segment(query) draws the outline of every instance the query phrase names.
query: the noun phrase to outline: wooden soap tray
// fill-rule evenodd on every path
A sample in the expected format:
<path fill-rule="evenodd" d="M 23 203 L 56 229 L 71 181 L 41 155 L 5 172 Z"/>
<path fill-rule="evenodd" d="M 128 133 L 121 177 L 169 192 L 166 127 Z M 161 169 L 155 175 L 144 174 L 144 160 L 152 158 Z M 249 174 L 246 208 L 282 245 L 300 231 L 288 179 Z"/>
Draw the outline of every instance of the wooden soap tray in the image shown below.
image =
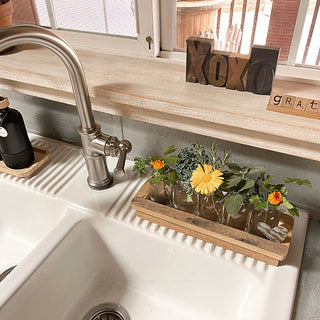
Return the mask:
<path fill-rule="evenodd" d="M 45 149 L 39 147 L 33 146 L 34 153 L 35 159 L 33 163 L 29 166 L 27 168 L 19 169 L 13 169 L 9 168 L 5 165 L 4 161 L 0 161 L 0 172 L 2 172 L 16 176 L 22 178 L 26 178 L 32 176 L 49 158 L 49 151 Z"/>
<path fill-rule="evenodd" d="M 143 219 L 188 235 L 224 248 L 267 263 L 268 264 L 276 266 L 285 259 L 288 253 L 291 239 L 294 222 L 294 217 L 281 213 L 279 225 L 284 225 L 289 231 L 287 237 L 283 243 L 279 244 L 263 238 L 253 235 L 243 231 L 220 224 L 158 203 L 154 202 L 149 199 L 149 182 L 147 181 L 140 189 L 132 200 L 132 206 L 137 212 L 137 216 Z"/>

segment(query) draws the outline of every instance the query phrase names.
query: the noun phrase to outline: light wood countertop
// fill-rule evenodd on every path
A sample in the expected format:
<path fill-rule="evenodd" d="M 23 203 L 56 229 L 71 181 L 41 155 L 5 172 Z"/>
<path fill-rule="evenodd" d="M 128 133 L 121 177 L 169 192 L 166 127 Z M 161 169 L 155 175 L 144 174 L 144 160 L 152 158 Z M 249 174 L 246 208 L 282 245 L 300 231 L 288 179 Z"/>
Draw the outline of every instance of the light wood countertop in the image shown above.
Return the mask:
<path fill-rule="evenodd" d="M 266 107 L 269 97 L 215 87 L 185 82 L 185 63 L 164 59 L 77 51 L 85 71 L 94 110 L 204 135 L 315 160 L 320 160 L 320 120 L 267 111 Z M 46 49 L 28 46 L 21 50 L 17 49 L 12 53 L 0 56 L 0 88 L 6 89 L 64 103 L 74 104 L 71 86 L 66 69 L 56 56 Z M 275 79 L 274 91 L 314 99 L 320 99 L 320 86 L 316 84 L 299 83 Z"/>

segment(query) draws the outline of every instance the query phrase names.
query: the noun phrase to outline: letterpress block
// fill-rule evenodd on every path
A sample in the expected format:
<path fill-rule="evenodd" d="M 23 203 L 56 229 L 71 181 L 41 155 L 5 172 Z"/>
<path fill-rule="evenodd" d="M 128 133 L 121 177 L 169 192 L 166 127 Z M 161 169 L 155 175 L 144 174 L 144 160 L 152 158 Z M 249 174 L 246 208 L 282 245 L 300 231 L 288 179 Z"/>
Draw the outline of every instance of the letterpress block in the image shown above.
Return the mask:
<path fill-rule="evenodd" d="M 208 81 L 211 84 L 215 86 L 221 87 L 225 86 L 227 78 L 228 72 L 228 61 L 226 57 L 222 55 L 216 54 L 211 57 L 209 62 Z"/>
<path fill-rule="evenodd" d="M 271 94 L 272 86 L 277 64 L 280 48 L 278 47 L 264 46 L 260 46 L 256 45 L 252 47 L 248 72 L 246 90 L 258 94 L 267 95 Z"/>
<path fill-rule="evenodd" d="M 211 45 L 213 49 L 213 46 L 214 41 L 211 39 L 193 37 L 187 38 L 187 51 L 186 74 L 186 81 L 189 82 L 196 83 L 198 82 L 202 84 L 207 84 L 207 77 L 204 71 L 204 66 L 209 58 L 209 54 L 211 51 Z"/>
<path fill-rule="evenodd" d="M 277 107 L 281 107 L 281 104 L 283 100 L 283 95 L 275 94 L 274 94 L 270 96 L 268 104 L 270 106 Z"/>
<path fill-rule="evenodd" d="M 283 98 L 281 105 L 281 107 L 289 108 L 292 109 L 294 107 L 296 99 L 297 99 L 297 97 L 290 95 L 284 95 Z"/>
<path fill-rule="evenodd" d="M 240 55 L 232 53 L 229 57 L 228 74 L 227 82 L 226 84 L 226 88 L 234 90 L 235 89 L 240 91 L 244 91 L 246 88 L 247 75 L 249 62 L 249 56 L 247 55 Z"/>
<path fill-rule="evenodd" d="M 300 111 L 306 110 L 306 106 L 308 102 L 311 99 L 299 98 L 301 97 L 296 97 L 296 98 L 293 109 L 296 110 L 302 110 Z"/>
<path fill-rule="evenodd" d="M 306 111 L 313 112 L 319 112 L 320 106 L 320 101 L 318 100 L 309 99 L 306 106 Z"/>

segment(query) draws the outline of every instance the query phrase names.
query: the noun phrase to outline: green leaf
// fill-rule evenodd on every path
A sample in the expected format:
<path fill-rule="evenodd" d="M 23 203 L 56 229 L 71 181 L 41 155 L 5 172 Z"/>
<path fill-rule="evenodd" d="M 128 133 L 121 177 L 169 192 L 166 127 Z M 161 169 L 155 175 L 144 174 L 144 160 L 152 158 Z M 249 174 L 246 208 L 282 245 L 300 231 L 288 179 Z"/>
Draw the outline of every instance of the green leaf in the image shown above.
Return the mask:
<path fill-rule="evenodd" d="M 266 187 L 269 183 L 272 178 L 272 176 L 268 175 L 266 180 L 263 182 L 263 186 Z"/>
<path fill-rule="evenodd" d="M 227 165 L 229 169 L 235 173 L 239 173 L 241 171 L 241 167 L 235 163 L 229 163 L 225 164 Z"/>
<path fill-rule="evenodd" d="M 163 157 L 159 156 L 152 156 L 154 157 L 150 157 L 150 161 L 148 162 L 152 161 L 161 160 L 163 160 Z"/>
<path fill-rule="evenodd" d="M 284 196 L 283 199 L 283 203 L 288 210 L 291 209 L 295 208 L 294 207 L 294 205 L 289 202 Z"/>
<path fill-rule="evenodd" d="M 229 195 L 225 198 L 224 205 L 229 215 L 230 214 L 232 216 L 238 213 L 243 203 L 243 199 L 242 195 L 238 194 L 234 195 L 232 194 L 230 195 Z"/>
<path fill-rule="evenodd" d="M 240 177 L 236 175 L 233 175 L 231 176 L 227 179 L 225 181 L 225 186 L 226 188 L 230 188 L 235 186 L 242 180 L 241 177 Z"/>
<path fill-rule="evenodd" d="M 288 209 L 288 211 L 291 215 L 295 216 L 299 216 L 299 213 L 296 207 L 295 207 L 291 209 Z"/>
<path fill-rule="evenodd" d="M 174 165 L 179 159 L 179 157 L 172 155 L 170 156 L 169 156 L 165 158 L 164 157 L 164 161 L 167 165 L 171 166 L 169 165 Z"/>
<path fill-rule="evenodd" d="M 267 204 L 263 201 L 262 200 L 258 200 L 255 205 L 255 210 L 259 210 L 263 208 L 267 208 Z"/>
<path fill-rule="evenodd" d="M 162 180 L 162 176 L 158 175 L 160 176 L 155 176 L 150 179 L 150 183 L 153 184 L 160 182 Z"/>
<path fill-rule="evenodd" d="M 263 167 L 253 167 L 255 168 L 250 168 L 248 172 L 248 174 L 263 173 L 265 173 L 266 169 Z"/>
<path fill-rule="evenodd" d="M 237 191 L 239 192 L 250 189 L 251 188 L 255 185 L 255 181 L 253 179 L 247 178 L 246 180 L 245 178 L 245 183 L 243 187 L 239 190 Z"/>
<path fill-rule="evenodd" d="M 176 151 L 175 147 L 173 146 L 175 145 L 170 145 L 164 153 L 164 157 L 165 156 Z"/>
<path fill-rule="evenodd" d="M 300 179 L 290 178 L 286 177 L 284 181 L 286 182 L 284 183 L 294 183 L 300 185 L 304 185 L 308 187 L 312 188 L 311 182 L 309 180 L 305 179 Z"/>
<path fill-rule="evenodd" d="M 174 171 L 170 172 L 167 176 L 167 185 L 171 185 L 169 186 L 175 185 L 178 178 L 177 175 L 176 171 Z"/>
<path fill-rule="evenodd" d="M 259 195 L 257 194 L 253 195 L 248 199 L 250 200 L 248 200 L 250 204 L 252 204 L 258 200 L 259 200 Z"/>

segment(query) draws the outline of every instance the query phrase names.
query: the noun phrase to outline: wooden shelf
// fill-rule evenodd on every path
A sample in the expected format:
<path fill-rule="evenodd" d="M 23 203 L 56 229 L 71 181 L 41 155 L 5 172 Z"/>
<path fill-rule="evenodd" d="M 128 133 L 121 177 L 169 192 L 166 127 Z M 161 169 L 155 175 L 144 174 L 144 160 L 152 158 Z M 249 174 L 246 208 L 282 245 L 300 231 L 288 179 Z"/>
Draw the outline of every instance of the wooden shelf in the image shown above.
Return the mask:
<path fill-rule="evenodd" d="M 189 83 L 185 82 L 185 68 L 184 63 L 165 59 L 97 53 L 82 51 L 77 51 L 85 71 L 94 110 L 204 135 L 315 160 L 320 160 L 320 147 L 319 120 L 278 113 L 265 110 L 269 96 L 261 96 L 246 92 L 239 92 L 215 87 Z M 66 69 L 56 56 L 46 49 L 28 46 L 21 50 L 17 49 L 12 53 L 0 56 L 0 87 L 18 92 L 65 103 L 74 104 L 73 94 Z M 275 79 L 274 88 L 275 92 L 316 99 L 320 99 L 320 85 L 315 82 L 313 84 L 299 83 Z"/>

